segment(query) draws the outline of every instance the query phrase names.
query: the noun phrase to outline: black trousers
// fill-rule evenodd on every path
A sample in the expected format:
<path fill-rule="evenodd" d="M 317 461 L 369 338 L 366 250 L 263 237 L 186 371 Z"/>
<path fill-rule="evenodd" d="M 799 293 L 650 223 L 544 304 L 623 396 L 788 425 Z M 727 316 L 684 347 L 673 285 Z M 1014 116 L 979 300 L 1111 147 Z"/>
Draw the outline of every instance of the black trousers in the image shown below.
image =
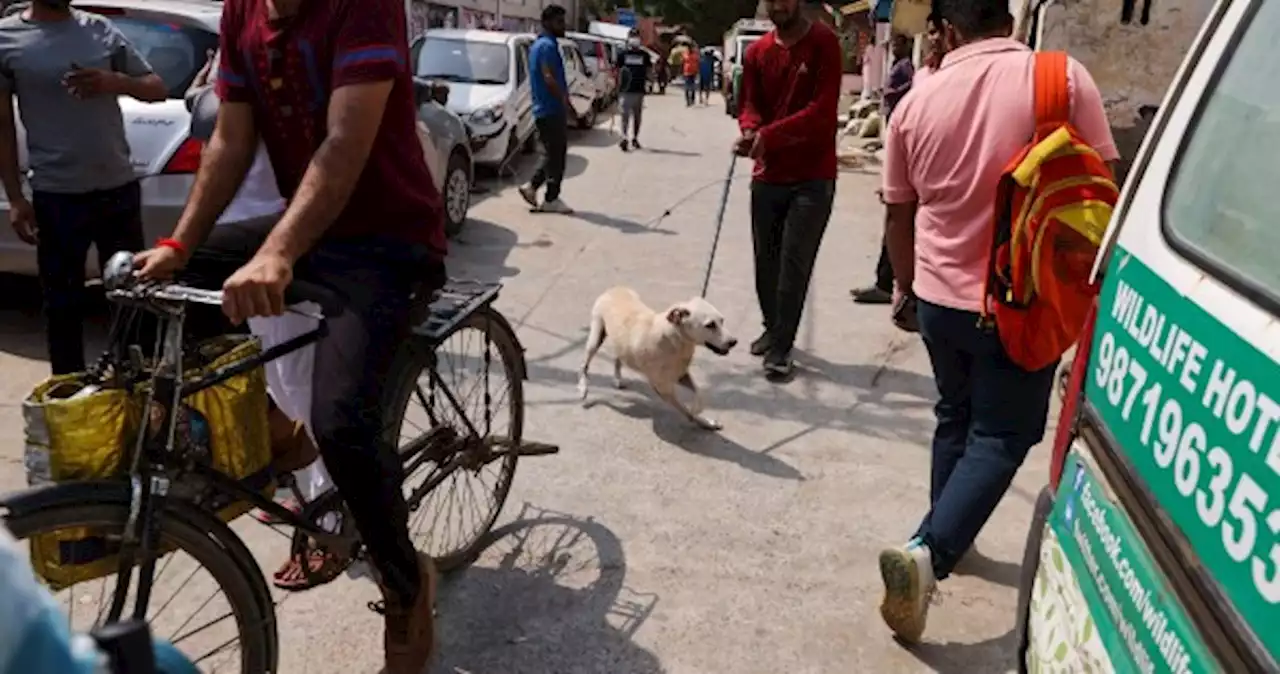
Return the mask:
<path fill-rule="evenodd" d="M 544 151 L 531 183 L 536 189 L 546 185 L 545 201 L 553 201 L 559 198 L 566 165 L 568 137 L 567 119 L 566 115 L 556 115 L 536 119 L 536 126 Z"/>
<path fill-rule="evenodd" d="M 85 266 L 90 246 L 96 248 L 101 267 L 113 253 L 123 250 L 137 251 L 143 248 L 140 186 L 136 181 L 117 188 L 74 194 L 34 192 L 32 202 L 39 233 L 37 249 L 38 273 L 42 287 L 47 327 L 47 340 L 52 374 L 67 374 L 85 370 L 84 322 L 86 309 Z"/>
<path fill-rule="evenodd" d="M 294 277 L 325 288 L 344 301 L 344 313 L 328 320 L 328 336 L 316 343 L 311 416 L 313 431 L 330 475 L 352 514 L 358 530 L 383 581 L 408 602 L 419 592 L 420 579 L 416 553 L 408 532 L 408 510 L 401 488 L 405 476 L 396 448 L 383 440 L 382 403 L 393 360 L 401 343 L 410 335 L 411 293 L 425 282 L 438 288 L 444 280 L 443 264 L 428 259 L 426 246 L 407 246 L 403 242 L 370 239 L 321 242 L 295 266 Z M 216 226 L 208 240 L 193 255 L 181 280 L 194 286 L 216 289 L 256 252 L 275 223 L 275 216 Z M 209 310 L 190 314 L 185 330 L 194 337 L 213 337 L 233 329 L 216 308 L 205 307 Z"/>
<path fill-rule="evenodd" d="M 795 341 L 815 260 L 831 213 L 835 190 L 835 180 L 820 180 L 789 184 L 771 184 L 756 180 L 751 183 L 751 208 L 757 294 L 766 330 L 770 336 L 774 352 L 778 355 L 789 354 Z"/>

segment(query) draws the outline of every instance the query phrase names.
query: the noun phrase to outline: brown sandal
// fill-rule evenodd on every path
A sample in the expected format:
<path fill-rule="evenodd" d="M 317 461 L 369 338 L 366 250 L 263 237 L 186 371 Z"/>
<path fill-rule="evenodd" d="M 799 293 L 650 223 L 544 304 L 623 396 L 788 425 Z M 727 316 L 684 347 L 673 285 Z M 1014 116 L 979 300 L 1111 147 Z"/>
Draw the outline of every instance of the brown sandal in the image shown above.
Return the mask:
<path fill-rule="evenodd" d="M 305 553 L 305 565 L 301 555 L 291 555 L 286 561 L 273 575 L 273 585 L 279 589 L 295 592 L 305 591 L 332 582 L 350 566 L 351 561 L 331 552 L 312 547 Z"/>

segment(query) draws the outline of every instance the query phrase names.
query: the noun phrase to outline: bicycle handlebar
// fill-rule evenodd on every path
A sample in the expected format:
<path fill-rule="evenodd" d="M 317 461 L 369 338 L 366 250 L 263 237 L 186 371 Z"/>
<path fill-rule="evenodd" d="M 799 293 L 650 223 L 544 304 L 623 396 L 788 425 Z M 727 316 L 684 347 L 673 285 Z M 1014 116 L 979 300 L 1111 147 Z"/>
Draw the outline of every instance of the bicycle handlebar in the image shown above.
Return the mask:
<path fill-rule="evenodd" d="M 127 251 L 119 251 L 110 258 L 103 271 L 103 281 L 109 292 L 109 297 L 201 304 L 221 307 L 223 300 L 223 291 L 201 289 L 174 283 L 141 283 L 134 274 L 133 254 Z M 344 304 L 335 293 L 322 286 L 302 280 L 294 280 L 286 290 L 285 297 L 288 304 L 311 301 L 320 306 L 322 315 L 315 317 L 321 319 L 332 318 L 342 313 Z"/>

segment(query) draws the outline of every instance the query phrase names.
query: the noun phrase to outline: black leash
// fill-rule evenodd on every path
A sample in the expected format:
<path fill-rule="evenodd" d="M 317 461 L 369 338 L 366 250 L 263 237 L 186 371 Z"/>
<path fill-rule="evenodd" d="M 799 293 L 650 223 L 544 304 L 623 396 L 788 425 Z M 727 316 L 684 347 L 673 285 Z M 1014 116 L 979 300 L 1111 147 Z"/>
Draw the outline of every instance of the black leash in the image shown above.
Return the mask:
<path fill-rule="evenodd" d="M 707 294 L 715 258 L 721 233 L 729 195 L 733 181 L 738 155 L 733 153 L 728 167 L 728 171 L 724 181 L 722 193 L 718 211 L 715 230 L 706 268 L 700 296 L 705 298 Z"/>

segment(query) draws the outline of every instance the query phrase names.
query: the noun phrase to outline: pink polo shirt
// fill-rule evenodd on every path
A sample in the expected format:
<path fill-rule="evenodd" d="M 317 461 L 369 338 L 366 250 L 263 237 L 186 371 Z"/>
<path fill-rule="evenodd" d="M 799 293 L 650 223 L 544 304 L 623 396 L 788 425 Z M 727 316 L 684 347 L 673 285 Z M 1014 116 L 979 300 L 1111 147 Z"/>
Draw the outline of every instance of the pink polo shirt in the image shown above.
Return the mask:
<path fill-rule="evenodd" d="M 991 244 L 995 192 L 1001 173 L 1010 160 L 1030 141 L 1034 133 L 1034 56 L 1029 47 L 1008 38 L 991 38 L 966 45 L 947 53 L 940 68 L 922 81 L 916 81 L 910 94 L 899 104 L 889 124 L 883 173 L 883 192 L 885 203 L 918 203 L 915 227 L 915 278 L 912 291 L 921 299 L 944 307 L 980 312 Z M 1079 133 L 1105 160 L 1116 160 L 1118 156 L 1098 88 L 1084 66 L 1069 58 L 1070 121 Z"/>

